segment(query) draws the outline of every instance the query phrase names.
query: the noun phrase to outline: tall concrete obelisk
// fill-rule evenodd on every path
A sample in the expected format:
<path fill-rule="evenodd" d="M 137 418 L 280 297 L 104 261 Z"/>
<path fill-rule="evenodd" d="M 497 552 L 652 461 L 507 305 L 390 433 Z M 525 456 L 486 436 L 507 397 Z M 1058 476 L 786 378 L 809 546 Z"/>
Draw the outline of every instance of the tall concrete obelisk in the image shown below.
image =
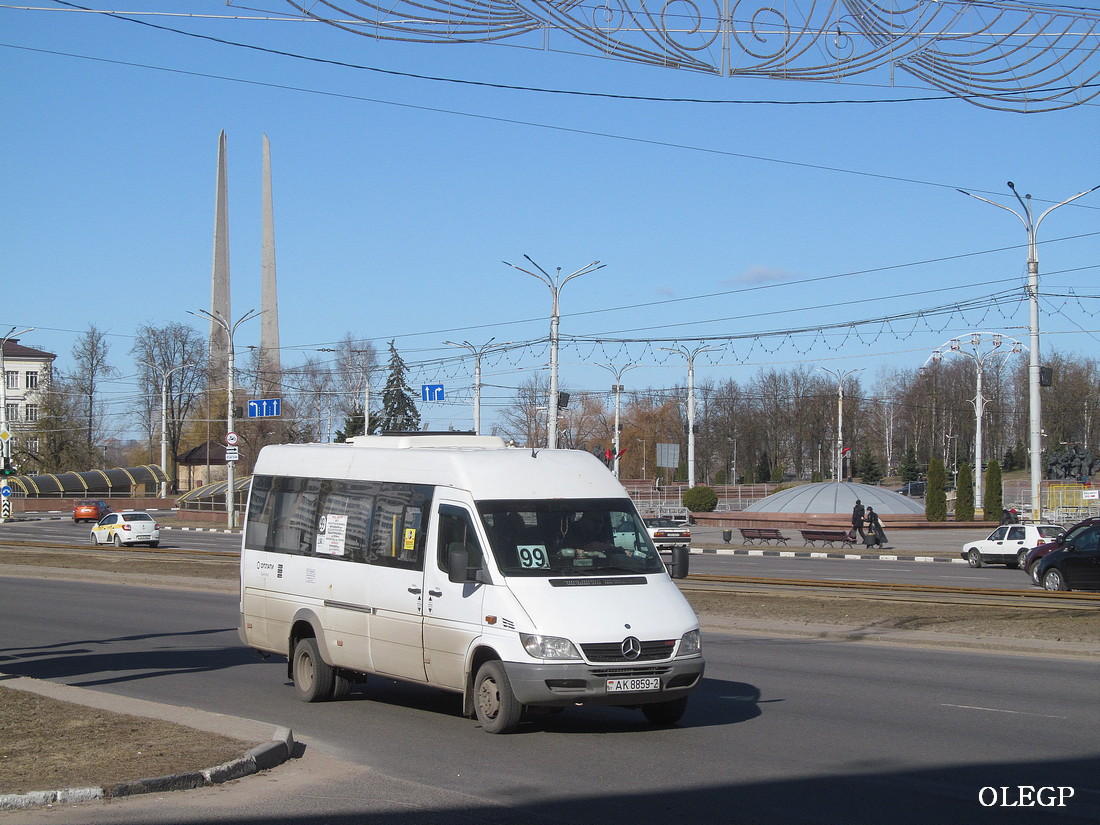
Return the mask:
<path fill-rule="evenodd" d="M 212 280 L 210 313 L 231 323 L 228 206 L 226 144 L 225 132 L 221 131 L 219 135 L 218 150 Z M 219 324 L 211 320 L 209 342 L 209 364 L 210 374 L 215 381 L 222 381 L 228 372 L 228 336 L 226 330 Z"/>
<path fill-rule="evenodd" d="M 281 364 L 275 254 L 272 187 L 271 182 L 270 147 L 268 138 L 264 134 L 262 160 L 262 217 L 261 304 L 260 383 L 261 390 L 269 397 L 279 397 L 281 393 Z"/>

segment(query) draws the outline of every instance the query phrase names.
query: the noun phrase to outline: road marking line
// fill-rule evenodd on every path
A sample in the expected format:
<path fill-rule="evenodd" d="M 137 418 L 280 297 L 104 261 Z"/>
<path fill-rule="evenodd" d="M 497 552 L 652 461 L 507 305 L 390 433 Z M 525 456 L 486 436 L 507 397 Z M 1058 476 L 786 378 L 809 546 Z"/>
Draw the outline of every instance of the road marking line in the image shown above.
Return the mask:
<path fill-rule="evenodd" d="M 1042 718 L 1065 719 L 1069 717 L 1056 715 L 1040 714 L 1028 712 L 977 706 L 969 706 L 945 703 L 941 703 L 941 706 L 962 709 L 968 709 L 999 713 L 1034 716 Z"/>

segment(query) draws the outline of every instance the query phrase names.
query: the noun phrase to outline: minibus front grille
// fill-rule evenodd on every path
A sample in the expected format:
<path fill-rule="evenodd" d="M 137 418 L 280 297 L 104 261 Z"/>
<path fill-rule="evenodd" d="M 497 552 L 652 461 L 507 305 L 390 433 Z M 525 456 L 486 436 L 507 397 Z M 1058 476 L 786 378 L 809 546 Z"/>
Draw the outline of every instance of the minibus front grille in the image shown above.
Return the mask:
<path fill-rule="evenodd" d="M 675 649 L 675 640 L 640 641 L 640 652 L 630 658 L 625 654 L 623 642 L 598 643 L 586 644 L 581 645 L 584 654 L 589 661 L 594 663 L 613 662 L 630 662 L 663 660 L 671 658 Z"/>
<path fill-rule="evenodd" d="M 594 677 L 605 679 L 624 679 L 663 676 L 671 671 L 671 666 L 649 666 L 647 667 L 602 668 L 590 670 Z"/>

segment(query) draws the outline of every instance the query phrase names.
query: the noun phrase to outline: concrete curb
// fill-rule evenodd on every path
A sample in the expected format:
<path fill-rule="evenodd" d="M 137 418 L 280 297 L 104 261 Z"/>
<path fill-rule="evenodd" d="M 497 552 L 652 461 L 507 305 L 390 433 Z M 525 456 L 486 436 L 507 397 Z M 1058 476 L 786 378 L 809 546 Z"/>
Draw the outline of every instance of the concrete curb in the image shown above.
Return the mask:
<path fill-rule="evenodd" d="M 0 795 L 0 811 L 17 810 L 48 805 L 86 801 L 206 787 L 245 777 L 280 765 L 292 758 L 295 744 L 292 731 L 288 728 L 278 726 L 271 741 L 256 746 L 239 758 L 223 764 L 200 771 L 143 779 L 97 788 L 78 788 Z"/>
<path fill-rule="evenodd" d="M 936 563 L 967 564 L 966 560 L 960 557 L 948 557 L 924 555 L 868 554 L 785 549 L 739 548 L 712 545 L 705 546 L 696 545 L 692 549 L 692 553 L 726 555 L 736 555 L 799 558 L 857 560 L 888 561 L 901 561 L 923 563 Z"/>

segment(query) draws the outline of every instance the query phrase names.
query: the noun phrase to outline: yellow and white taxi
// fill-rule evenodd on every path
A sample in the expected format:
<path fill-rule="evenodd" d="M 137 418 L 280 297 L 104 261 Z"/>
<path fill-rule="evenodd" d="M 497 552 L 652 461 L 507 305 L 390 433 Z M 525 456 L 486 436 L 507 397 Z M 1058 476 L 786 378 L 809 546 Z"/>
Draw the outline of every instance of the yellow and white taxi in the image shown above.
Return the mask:
<path fill-rule="evenodd" d="M 146 512 L 129 510 L 107 514 L 91 529 L 91 544 L 96 545 L 112 543 L 117 547 L 125 545 L 146 544 L 151 547 L 158 547 L 160 525 Z"/>

